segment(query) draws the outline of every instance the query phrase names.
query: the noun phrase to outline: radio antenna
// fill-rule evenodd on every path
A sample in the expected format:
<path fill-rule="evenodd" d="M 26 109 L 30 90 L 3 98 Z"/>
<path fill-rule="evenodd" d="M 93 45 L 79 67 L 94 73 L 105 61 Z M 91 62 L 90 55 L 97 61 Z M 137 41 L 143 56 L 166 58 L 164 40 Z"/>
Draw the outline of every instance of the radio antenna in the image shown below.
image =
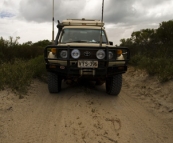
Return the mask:
<path fill-rule="evenodd" d="M 52 5 L 52 45 L 54 45 L 54 0 L 53 0 Z"/>
<path fill-rule="evenodd" d="M 102 12 L 101 23 L 103 23 L 103 18 L 104 6 L 104 0 L 102 2 Z M 100 34 L 101 32 L 100 39 L 100 47 L 102 47 L 102 31 L 103 25 L 101 25 L 101 30 Z"/>

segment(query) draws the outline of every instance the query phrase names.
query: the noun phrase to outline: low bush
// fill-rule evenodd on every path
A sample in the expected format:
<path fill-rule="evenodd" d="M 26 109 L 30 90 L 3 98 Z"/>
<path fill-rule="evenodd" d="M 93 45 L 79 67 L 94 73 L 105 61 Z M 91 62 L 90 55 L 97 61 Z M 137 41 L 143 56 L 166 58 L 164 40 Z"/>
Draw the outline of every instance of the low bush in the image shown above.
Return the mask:
<path fill-rule="evenodd" d="M 50 45 L 50 42 L 47 40 L 40 41 L 36 43 L 32 43 L 31 41 L 21 44 L 18 43 L 18 41 L 19 37 L 16 37 L 16 39 L 13 39 L 11 36 L 8 41 L 2 38 L 4 37 L 1 37 L 0 40 L 0 63 L 7 62 L 13 62 L 17 57 L 17 59 L 28 60 L 36 57 L 40 55 L 43 55 L 44 49 L 45 46 L 46 48 L 46 45 Z"/>
<path fill-rule="evenodd" d="M 8 87 L 20 93 L 25 93 L 27 92 L 27 88 L 30 84 L 33 78 L 40 78 L 46 74 L 45 64 L 44 61 L 43 56 L 39 56 L 33 59 L 29 60 L 14 59 L 16 60 L 13 63 L 13 64 L 9 62 L 8 63 L 4 63 L 0 65 L 0 80 L 1 78 L 0 85 L 0 89 L 3 89 L 4 87 Z"/>
<path fill-rule="evenodd" d="M 133 56 L 130 61 L 130 64 L 139 68 L 144 69 L 150 74 L 148 75 L 156 75 L 161 82 L 163 82 L 167 81 L 171 79 L 173 79 L 173 59 L 171 58 L 149 58 L 145 56 L 141 55 L 138 54 L 138 55 Z"/>
<path fill-rule="evenodd" d="M 121 42 L 120 46 L 124 46 L 129 48 L 131 52 L 131 58 L 130 63 L 132 66 L 136 66 L 143 69 L 147 70 L 150 75 L 156 75 L 162 83 L 163 82 L 172 79 L 173 79 L 173 45 L 173 33 L 171 32 L 173 28 L 173 20 L 168 20 L 170 21 L 165 21 L 159 24 L 159 25 L 158 29 L 143 29 L 139 31 L 135 31 L 132 33 L 130 38 L 120 40 Z"/>

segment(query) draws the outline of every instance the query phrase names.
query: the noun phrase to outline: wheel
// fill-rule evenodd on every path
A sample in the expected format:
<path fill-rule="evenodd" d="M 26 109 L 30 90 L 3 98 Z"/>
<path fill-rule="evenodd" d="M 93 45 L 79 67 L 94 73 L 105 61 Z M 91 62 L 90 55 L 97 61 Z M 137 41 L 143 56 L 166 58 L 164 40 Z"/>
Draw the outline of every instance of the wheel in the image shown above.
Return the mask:
<path fill-rule="evenodd" d="M 116 96 L 120 93 L 122 85 L 122 74 L 117 74 L 119 75 L 115 75 L 111 77 L 108 77 L 106 80 L 106 91 L 108 94 Z"/>
<path fill-rule="evenodd" d="M 62 81 L 61 77 L 59 77 L 56 73 L 48 72 L 48 88 L 50 93 L 56 93 L 60 92 L 61 88 L 61 85 Z"/>

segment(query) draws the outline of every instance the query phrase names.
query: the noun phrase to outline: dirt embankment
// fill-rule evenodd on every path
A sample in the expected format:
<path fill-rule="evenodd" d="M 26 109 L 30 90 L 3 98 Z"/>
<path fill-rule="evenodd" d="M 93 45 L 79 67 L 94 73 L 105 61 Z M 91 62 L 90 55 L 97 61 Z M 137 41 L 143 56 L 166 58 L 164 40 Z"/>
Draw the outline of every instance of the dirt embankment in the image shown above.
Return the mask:
<path fill-rule="evenodd" d="M 27 96 L 22 99 L 18 99 L 18 97 L 9 90 L 1 91 L 0 96 L 0 143 L 60 143 L 58 142 L 65 143 L 118 143 L 173 143 L 173 81 L 161 85 L 155 78 L 150 77 L 144 72 L 130 68 L 127 73 L 123 77 L 123 85 L 122 90 L 118 97 L 108 96 L 105 92 L 105 86 L 95 86 L 91 83 L 81 85 L 67 86 L 64 82 L 62 88 L 62 92 L 58 94 L 49 94 L 46 83 L 35 80 L 31 86 Z"/>

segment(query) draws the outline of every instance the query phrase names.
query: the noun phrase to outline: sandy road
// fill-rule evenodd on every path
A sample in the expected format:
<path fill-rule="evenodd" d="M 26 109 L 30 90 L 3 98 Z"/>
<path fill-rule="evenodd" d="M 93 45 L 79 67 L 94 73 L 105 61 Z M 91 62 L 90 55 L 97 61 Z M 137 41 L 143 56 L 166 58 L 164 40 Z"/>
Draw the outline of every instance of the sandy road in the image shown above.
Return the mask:
<path fill-rule="evenodd" d="M 11 99 L 12 93 L 6 92 L 1 92 L 1 99 L 3 94 L 3 99 L 9 98 L 9 102 L 0 108 L 0 143 L 173 143 L 173 125 L 161 118 L 148 109 L 135 98 L 131 97 L 131 93 L 127 84 L 123 85 L 122 91 L 118 97 L 108 96 L 105 92 L 105 86 L 93 87 L 92 83 L 85 85 L 80 85 L 68 86 L 63 83 L 62 92 L 58 94 L 49 94 L 46 83 L 34 81 L 29 91 L 28 96 L 20 100 L 15 97 Z M 169 112 L 170 119 L 172 120 L 173 114 Z"/>

